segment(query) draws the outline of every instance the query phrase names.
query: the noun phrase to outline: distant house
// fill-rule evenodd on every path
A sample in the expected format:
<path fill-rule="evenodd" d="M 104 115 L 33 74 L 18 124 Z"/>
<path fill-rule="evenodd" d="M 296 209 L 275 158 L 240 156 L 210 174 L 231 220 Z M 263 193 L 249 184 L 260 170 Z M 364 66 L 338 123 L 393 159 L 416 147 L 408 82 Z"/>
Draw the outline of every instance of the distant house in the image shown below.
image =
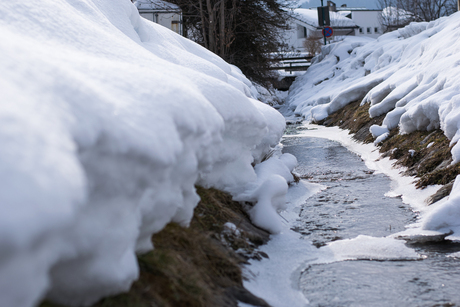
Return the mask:
<path fill-rule="evenodd" d="M 374 38 L 378 37 L 384 33 L 385 29 L 382 25 L 382 10 L 377 9 L 357 8 L 347 7 L 345 4 L 340 7 L 336 7 L 335 3 L 331 1 L 328 1 L 329 10 L 336 12 L 342 15 L 342 16 L 350 18 L 358 27 L 355 31 L 355 36 L 365 36 Z"/>
<path fill-rule="evenodd" d="M 288 10 L 289 18 L 290 30 L 286 31 L 284 37 L 287 44 L 296 51 L 302 52 L 306 51 L 305 45 L 307 40 L 311 38 L 322 38 L 322 27 L 319 27 L 318 20 L 318 13 L 316 8 L 312 9 L 300 8 Z M 339 12 L 330 11 L 330 25 L 333 29 L 333 37 L 329 38 L 329 41 L 334 40 L 334 37 L 343 36 L 355 35 L 357 29 L 359 28 L 354 21 L 338 13 Z"/>
<path fill-rule="evenodd" d="M 144 18 L 168 28 L 181 35 L 183 34 L 182 23 L 182 12 L 179 6 L 165 1 L 159 0 L 135 0 L 133 2 L 137 8 L 141 16 Z"/>

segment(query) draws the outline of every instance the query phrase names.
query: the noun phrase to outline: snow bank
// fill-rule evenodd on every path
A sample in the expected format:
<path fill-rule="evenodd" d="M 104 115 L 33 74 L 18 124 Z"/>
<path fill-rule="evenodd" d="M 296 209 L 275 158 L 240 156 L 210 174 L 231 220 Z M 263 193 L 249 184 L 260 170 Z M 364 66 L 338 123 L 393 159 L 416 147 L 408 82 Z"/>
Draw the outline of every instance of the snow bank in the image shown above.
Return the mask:
<path fill-rule="evenodd" d="M 441 128 L 454 145 L 460 137 L 458 121 L 460 112 L 459 101 L 460 80 L 456 77 L 460 72 L 459 40 L 460 30 L 457 25 L 460 21 L 460 13 L 428 23 L 413 23 L 402 29 L 383 35 L 376 40 L 363 45 L 363 42 L 357 42 L 358 38 L 351 37 L 340 43 L 328 46 L 323 51 L 317 62 L 294 84 L 288 102 L 293 110 L 309 119 L 320 120 L 351 102 L 363 99 L 363 103 L 368 103 L 372 106 L 369 111 L 371 117 L 386 115 L 384 121 L 385 128 L 392 129 L 399 125 L 402 133 L 409 133 L 418 130 L 430 130 Z M 460 144 L 453 148 L 454 163 L 460 160 Z"/>
<path fill-rule="evenodd" d="M 460 176 L 457 176 L 453 186 L 452 191 L 448 198 L 434 204 L 428 213 L 424 217 L 422 221 L 422 228 L 426 230 L 435 230 L 444 233 L 454 233 L 454 237 L 458 240 L 460 233 Z"/>
<path fill-rule="evenodd" d="M 196 183 L 216 187 L 266 203 L 265 208 L 279 208 L 288 177 L 285 169 L 262 180 L 251 164 L 259 162 L 278 142 L 284 130 L 284 119 L 277 111 L 253 99 L 251 84 L 238 70 L 203 48 L 165 28 L 140 18 L 136 7 L 128 0 L 44 0 L 12 2 L 4 0 L 0 5 L 0 87 L 2 94 L 0 106 L 0 205 L 0 306 L 33 306 L 45 296 L 61 303 L 73 305 L 88 305 L 103 296 L 128 289 L 139 273 L 135 253 L 151 250 L 150 236 L 172 221 L 187 225 L 199 200 L 194 187 Z M 264 200 L 263 184 L 268 187 L 279 184 L 271 198 Z M 283 162 L 278 158 L 266 164 Z M 286 157 L 289 168 L 293 161 Z"/>
<path fill-rule="evenodd" d="M 382 126 L 372 126 L 371 131 L 377 143 L 385 139 L 389 131 L 399 126 L 401 133 L 410 133 L 416 130 L 431 130 L 440 128 L 451 141 L 452 149 L 453 163 L 460 162 L 460 81 L 458 77 L 460 73 L 460 12 L 429 23 L 412 23 L 404 28 L 383 35 L 376 40 L 366 43 L 357 38 L 351 37 L 342 42 L 324 47 L 321 55 L 317 57 L 309 70 L 293 84 L 287 103 L 293 111 L 309 120 L 321 120 L 346 105 L 357 100 L 370 104 L 369 115 L 373 117 L 385 115 Z M 460 187 L 457 182 L 448 201 L 436 205 L 436 211 L 427 210 L 426 220 L 422 217 L 421 228 L 425 231 L 429 230 L 458 231 L 458 223 L 460 216 L 457 211 L 460 201 L 457 194 Z"/>

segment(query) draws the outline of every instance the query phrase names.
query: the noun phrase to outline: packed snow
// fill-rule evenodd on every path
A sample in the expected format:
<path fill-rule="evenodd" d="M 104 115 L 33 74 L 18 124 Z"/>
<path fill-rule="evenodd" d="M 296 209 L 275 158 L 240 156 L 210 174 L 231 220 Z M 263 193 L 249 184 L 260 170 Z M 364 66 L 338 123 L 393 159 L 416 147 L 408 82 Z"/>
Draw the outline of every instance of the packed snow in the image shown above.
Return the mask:
<path fill-rule="evenodd" d="M 138 275 L 137 254 L 152 249 L 150 236 L 172 221 L 187 226 L 199 199 L 195 190 L 195 184 L 227 190 L 240 200 L 252 201 L 256 204 L 251 213 L 255 223 L 274 232 L 280 229 L 281 219 L 275 212 L 283 207 L 283 200 L 295 161 L 293 156 L 277 154 L 261 163 L 278 143 L 285 126 L 284 118 L 274 109 L 254 99 L 257 92 L 240 71 L 198 45 L 161 26 L 140 18 L 136 7 L 128 0 L 44 0 L 38 1 L 3 1 L 0 5 L 0 59 L 2 102 L 0 106 L 0 180 L 1 184 L 0 247 L 0 306 L 36 306 L 44 297 L 68 305 L 89 305 L 103 296 L 127 290 Z"/>
<path fill-rule="evenodd" d="M 460 161 L 460 83 L 460 27 L 460 12 L 448 17 L 444 17 L 432 22 L 412 23 L 404 28 L 383 35 L 376 40 L 371 41 L 356 37 L 350 37 L 341 42 L 323 47 L 322 54 L 316 57 L 308 71 L 293 84 L 287 99 L 288 109 L 310 121 L 319 121 L 350 103 L 357 100 L 362 100 L 362 104 L 370 103 L 369 116 L 374 117 L 384 115 L 383 126 L 371 126 L 371 132 L 376 139 L 375 144 L 382 141 L 389 135 L 389 130 L 399 127 L 400 133 L 407 134 L 417 130 L 432 130 L 440 128 L 451 141 L 452 148 L 453 164 Z M 460 219 L 460 201 L 457 194 L 460 187 L 457 180 L 452 193 L 449 198 L 434 206 L 437 210 L 415 208 L 420 211 L 431 211 L 426 215 L 422 212 L 422 223 L 417 225 L 420 231 L 453 231 L 458 233 L 447 238 L 459 238 L 458 226 Z"/>
<path fill-rule="evenodd" d="M 329 243 L 325 246 L 321 247 L 319 253 L 322 254 L 320 258 L 314 261 L 310 262 L 311 264 L 328 263 L 339 261 L 352 260 L 406 260 L 417 260 L 422 258 L 414 250 L 406 246 L 404 241 L 388 237 L 374 237 L 363 235 L 359 235 L 357 238 L 340 240 Z"/>
<path fill-rule="evenodd" d="M 251 293 L 261 297 L 274 307 L 282 306 L 301 307 L 306 305 L 308 301 L 299 289 L 298 281 L 303 265 L 309 261 L 315 260 L 317 255 L 316 248 L 308 241 L 300 239 L 301 235 L 291 229 L 298 221 L 299 212 L 302 204 L 305 200 L 326 187 L 312 183 L 301 179 L 299 182 L 291 185 L 287 194 L 285 208 L 281 213 L 283 220 L 280 233 L 272 235 L 269 242 L 265 245 L 261 246 L 260 250 L 268 254 L 270 258 L 259 260 L 250 260 L 251 265 L 246 267 L 245 271 L 247 279 L 245 280 L 244 285 Z M 240 303 L 240 307 L 250 306 Z"/>

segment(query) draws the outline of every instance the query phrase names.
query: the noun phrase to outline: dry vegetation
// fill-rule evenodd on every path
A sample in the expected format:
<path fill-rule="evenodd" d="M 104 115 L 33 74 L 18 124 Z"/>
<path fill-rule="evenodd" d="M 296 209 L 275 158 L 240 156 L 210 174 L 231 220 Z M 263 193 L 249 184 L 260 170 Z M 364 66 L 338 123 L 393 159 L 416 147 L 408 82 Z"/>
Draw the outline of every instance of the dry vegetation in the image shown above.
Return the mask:
<path fill-rule="evenodd" d="M 432 131 L 417 131 L 410 134 L 403 135 L 399 134 L 399 129 L 397 128 L 390 131 L 390 135 L 386 140 L 379 144 L 380 151 L 384 157 L 389 157 L 395 160 L 395 166 L 402 166 L 406 168 L 405 175 L 415 176 L 418 178 L 416 183 L 419 188 L 423 188 L 429 185 L 436 184 L 445 185 L 430 201 L 432 203 L 446 196 L 450 193 L 454 179 L 460 172 L 460 164 L 451 165 L 452 160 L 450 142 L 445 136 L 443 132 L 439 129 Z M 331 115 L 319 123 L 328 126 L 338 126 L 344 129 L 349 129 L 355 139 L 368 144 L 374 140 L 368 129 L 374 124 L 382 125 L 384 115 L 374 118 L 370 118 L 368 113 L 369 107 L 369 103 L 360 107 L 360 101 L 356 101 Z"/>
<path fill-rule="evenodd" d="M 145 307 L 160 306 L 164 307 L 181 306 L 199 307 L 214 306 L 237 306 L 237 300 L 257 306 L 268 306 L 263 300 L 251 294 L 242 286 L 243 278 L 241 264 L 247 262 L 248 258 L 259 258 L 267 256 L 255 249 L 268 240 L 268 233 L 253 226 L 240 203 L 232 201 L 231 196 L 223 192 L 213 189 L 205 189 L 198 187 L 198 193 L 201 197 L 201 201 L 195 210 L 194 217 L 189 228 L 185 228 L 175 224 L 171 224 L 151 238 L 156 249 L 146 254 L 138 257 L 140 268 L 140 278 L 132 286 L 131 290 L 127 293 L 103 299 L 92 307 Z M 223 226 L 228 221 L 238 226 L 240 234 L 231 231 Z M 49 302 L 44 302 L 40 307 L 56 307 L 60 306 Z"/>

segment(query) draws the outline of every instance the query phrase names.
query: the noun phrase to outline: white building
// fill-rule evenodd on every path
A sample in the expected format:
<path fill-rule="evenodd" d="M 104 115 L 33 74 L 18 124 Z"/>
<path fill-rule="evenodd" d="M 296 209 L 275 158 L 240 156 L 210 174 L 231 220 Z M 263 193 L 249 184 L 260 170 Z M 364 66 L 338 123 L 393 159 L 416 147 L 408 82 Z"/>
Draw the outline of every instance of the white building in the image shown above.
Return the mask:
<path fill-rule="evenodd" d="M 340 7 L 336 7 L 332 1 L 328 1 L 328 6 L 331 11 L 335 11 L 340 14 L 351 19 L 359 28 L 355 30 L 355 36 L 365 36 L 373 38 L 377 38 L 384 33 L 384 29 L 382 25 L 382 21 L 381 18 L 382 14 L 382 10 L 377 9 L 357 8 L 353 8 L 344 6 Z"/>
<path fill-rule="evenodd" d="M 181 35 L 183 34 L 182 23 L 182 12 L 179 6 L 165 1 L 159 0 L 135 0 L 134 3 L 142 17 L 168 28 Z"/>
<path fill-rule="evenodd" d="M 316 8 L 312 9 L 299 8 L 288 11 L 289 15 L 290 30 L 286 31 L 285 38 L 286 43 L 296 51 L 301 52 L 305 52 L 305 41 L 311 37 L 322 38 L 322 27 L 319 27 L 318 20 L 318 12 Z M 337 12 L 330 11 L 330 26 L 333 30 L 333 36 L 327 39 L 328 41 L 332 41 L 338 37 L 351 35 L 355 35 L 356 31 L 358 30 L 358 26 L 350 19 Z"/>

